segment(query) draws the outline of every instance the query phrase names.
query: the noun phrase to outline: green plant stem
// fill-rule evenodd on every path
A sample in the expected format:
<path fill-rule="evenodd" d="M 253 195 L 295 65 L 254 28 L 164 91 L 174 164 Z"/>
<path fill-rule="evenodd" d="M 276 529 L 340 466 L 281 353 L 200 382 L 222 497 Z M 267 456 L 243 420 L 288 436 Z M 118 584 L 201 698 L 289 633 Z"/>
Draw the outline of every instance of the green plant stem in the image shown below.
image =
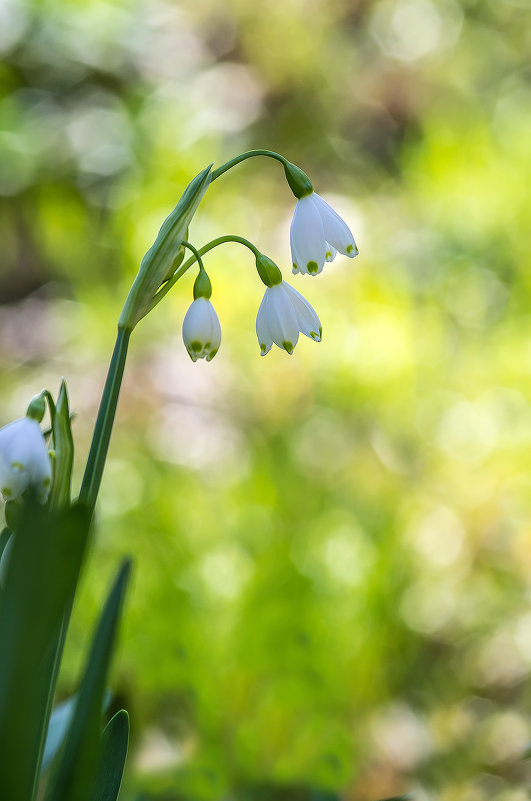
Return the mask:
<path fill-rule="evenodd" d="M 102 476 L 105 462 L 108 451 L 125 365 L 131 329 L 123 327 L 119 327 L 116 341 L 99 409 L 90 450 L 80 492 L 79 500 L 87 506 L 93 514 Z"/>
<path fill-rule="evenodd" d="M 193 255 L 177 269 L 173 275 L 158 291 L 147 308 L 144 316 L 148 314 L 163 298 L 175 284 L 197 260 L 196 255 Z M 215 239 L 198 249 L 197 253 L 201 256 L 208 252 L 219 245 L 230 242 L 238 243 L 243 245 L 253 252 L 256 257 L 261 255 L 259 250 L 248 240 L 242 237 L 235 235 L 225 235 Z"/>
<path fill-rule="evenodd" d="M 285 166 L 291 163 L 284 157 L 276 152 L 265 149 L 256 149 L 248 151 L 233 158 L 212 172 L 211 177 L 211 183 L 234 166 L 249 158 L 257 156 L 266 156 L 277 160 Z"/>

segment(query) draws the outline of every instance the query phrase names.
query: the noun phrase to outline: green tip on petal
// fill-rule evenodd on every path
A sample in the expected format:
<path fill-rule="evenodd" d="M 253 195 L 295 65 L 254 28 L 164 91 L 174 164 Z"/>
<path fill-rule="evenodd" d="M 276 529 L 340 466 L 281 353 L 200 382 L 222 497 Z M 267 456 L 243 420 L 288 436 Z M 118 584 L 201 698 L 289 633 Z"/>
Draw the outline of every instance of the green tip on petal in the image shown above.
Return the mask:
<path fill-rule="evenodd" d="M 0 490 L 3 496 L 7 499 L 11 497 L 12 493 L 11 489 L 7 487 L 5 487 Z"/>
<path fill-rule="evenodd" d="M 197 341 L 194 341 L 190 343 L 190 349 L 195 353 L 200 353 L 203 347 L 201 343 Z"/>
<path fill-rule="evenodd" d="M 308 272 L 313 275 L 317 274 L 318 272 L 318 264 L 314 261 L 309 261 L 307 265 Z"/>
<path fill-rule="evenodd" d="M 209 362 L 212 360 L 217 353 L 219 349 L 215 349 L 209 353 L 206 357 L 206 361 Z"/>
<path fill-rule="evenodd" d="M 282 344 L 284 349 L 291 355 L 293 353 L 294 347 L 292 343 L 288 341 L 284 341 Z"/>
<path fill-rule="evenodd" d="M 265 344 L 260 344 L 261 354 L 264 356 L 267 350 L 267 349 Z"/>

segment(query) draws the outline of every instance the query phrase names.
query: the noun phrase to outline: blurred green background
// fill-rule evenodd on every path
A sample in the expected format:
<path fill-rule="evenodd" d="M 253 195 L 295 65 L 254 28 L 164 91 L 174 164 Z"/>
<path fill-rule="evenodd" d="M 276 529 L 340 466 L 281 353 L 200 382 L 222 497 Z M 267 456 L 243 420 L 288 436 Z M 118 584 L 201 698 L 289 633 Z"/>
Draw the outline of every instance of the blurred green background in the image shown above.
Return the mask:
<path fill-rule="evenodd" d="M 223 331 L 222 349 L 211 364 L 190 362 L 179 332 L 193 287 L 188 275 L 135 333 L 101 498 L 97 534 L 74 615 L 61 684 L 61 698 L 74 692 L 92 627 L 121 554 L 132 553 L 136 566 L 112 677 L 117 700 L 132 712 L 133 738 L 123 800 L 326 799 L 331 795 L 363 801 L 415 790 L 415 799 L 522 801 L 531 783 L 531 769 L 522 756 L 531 737 L 531 479 L 530 337 L 531 9 L 527 0 L 231 0 L 105 2 L 101 0 L 4 0 L 0 6 L 0 236 L 0 371 L 2 392 L 0 425 L 22 415 L 32 394 L 67 377 L 75 419 L 78 481 L 83 467 L 121 306 L 143 254 L 190 179 L 203 167 L 253 147 L 277 149 L 309 173 L 317 190 L 349 221 L 361 251 L 355 262 L 339 257 L 319 276 L 292 279 L 322 317 L 325 338 L 319 346 L 302 337 L 292 358 L 276 348 L 262 360 L 253 328 L 263 289 L 247 251 L 227 245 L 205 258 Z M 278 163 L 256 158 L 236 168 L 211 186 L 193 222 L 189 238 L 197 246 L 225 232 L 247 236 L 290 274 L 289 225 L 294 203 Z"/>

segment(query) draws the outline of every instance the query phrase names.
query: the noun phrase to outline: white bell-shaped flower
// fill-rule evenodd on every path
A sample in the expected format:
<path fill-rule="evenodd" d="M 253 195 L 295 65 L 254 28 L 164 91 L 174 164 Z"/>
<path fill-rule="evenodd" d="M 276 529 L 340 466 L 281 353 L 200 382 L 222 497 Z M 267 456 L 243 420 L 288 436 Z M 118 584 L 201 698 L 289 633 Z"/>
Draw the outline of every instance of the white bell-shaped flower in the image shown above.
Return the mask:
<path fill-rule="evenodd" d="M 221 341 L 221 328 L 218 317 L 211 302 L 203 297 L 198 297 L 191 304 L 184 318 L 182 329 L 183 340 L 191 359 L 195 362 L 200 358 L 206 358 L 206 361 L 211 361 L 219 349 Z"/>
<path fill-rule="evenodd" d="M 25 417 L 9 424 L 0 429 L 0 491 L 6 501 L 16 499 L 30 486 L 34 488 L 39 499 L 44 503 L 47 499 L 50 487 L 52 473 L 50 459 L 44 438 L 38 422 L 30 417 Z"/>
<path fill-rule="evenodd" d="M 258 312 L 256 322 L 256 330 L 261 351 L 261 356 L 267 354 L 274 343 L 291 354 L 299 338 L 299 332 L 316 341 L 321 341 L 322 329 L 319 319 L 315 311 L 308 301 L 296 290 L 288 284 L 283 282 L 267 287 Z"/>
<path fill-rule="evenodd" d="M 352 234 L 349 228 L 342 218 L 333 210 L 331 206 L 313 191 L 312 193 L 298 199 L 290 228 L 290 237 L 293 267 L 293 273 L 299 273 L 315 275 L 322 271 L 325 261 L 333 261 L 337 251 L 353 259 L 359 252 Z"/>

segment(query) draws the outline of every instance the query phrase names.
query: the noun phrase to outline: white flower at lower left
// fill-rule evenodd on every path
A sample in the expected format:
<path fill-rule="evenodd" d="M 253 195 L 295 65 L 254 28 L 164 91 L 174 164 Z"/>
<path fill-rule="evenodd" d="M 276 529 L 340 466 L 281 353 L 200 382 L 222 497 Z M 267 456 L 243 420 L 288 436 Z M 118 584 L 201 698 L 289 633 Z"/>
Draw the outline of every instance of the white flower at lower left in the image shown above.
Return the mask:
<path fill-rule="evenodd" d="M 202 296 L 192 302 L 184 318 L 182 329 L 183 340 L 190 357 L 194 362 L 201 358 L 206 358 L 207 362 L 212 360 L 220 347 L 221 339 L 221 328 L 218 317 L 211 302 Z"/>
<path fill-rule="evenodd" d="M 40 501 L 45 502 L 48 496 L 51 483 L 52 472 L 50 459 L 44 438 L 38 422 L 30 417 L 25 417 L 9 424 L 0 429 L 0 491 L 6 501 L 16 499 L 29 487 L 34 488 Z"/>

